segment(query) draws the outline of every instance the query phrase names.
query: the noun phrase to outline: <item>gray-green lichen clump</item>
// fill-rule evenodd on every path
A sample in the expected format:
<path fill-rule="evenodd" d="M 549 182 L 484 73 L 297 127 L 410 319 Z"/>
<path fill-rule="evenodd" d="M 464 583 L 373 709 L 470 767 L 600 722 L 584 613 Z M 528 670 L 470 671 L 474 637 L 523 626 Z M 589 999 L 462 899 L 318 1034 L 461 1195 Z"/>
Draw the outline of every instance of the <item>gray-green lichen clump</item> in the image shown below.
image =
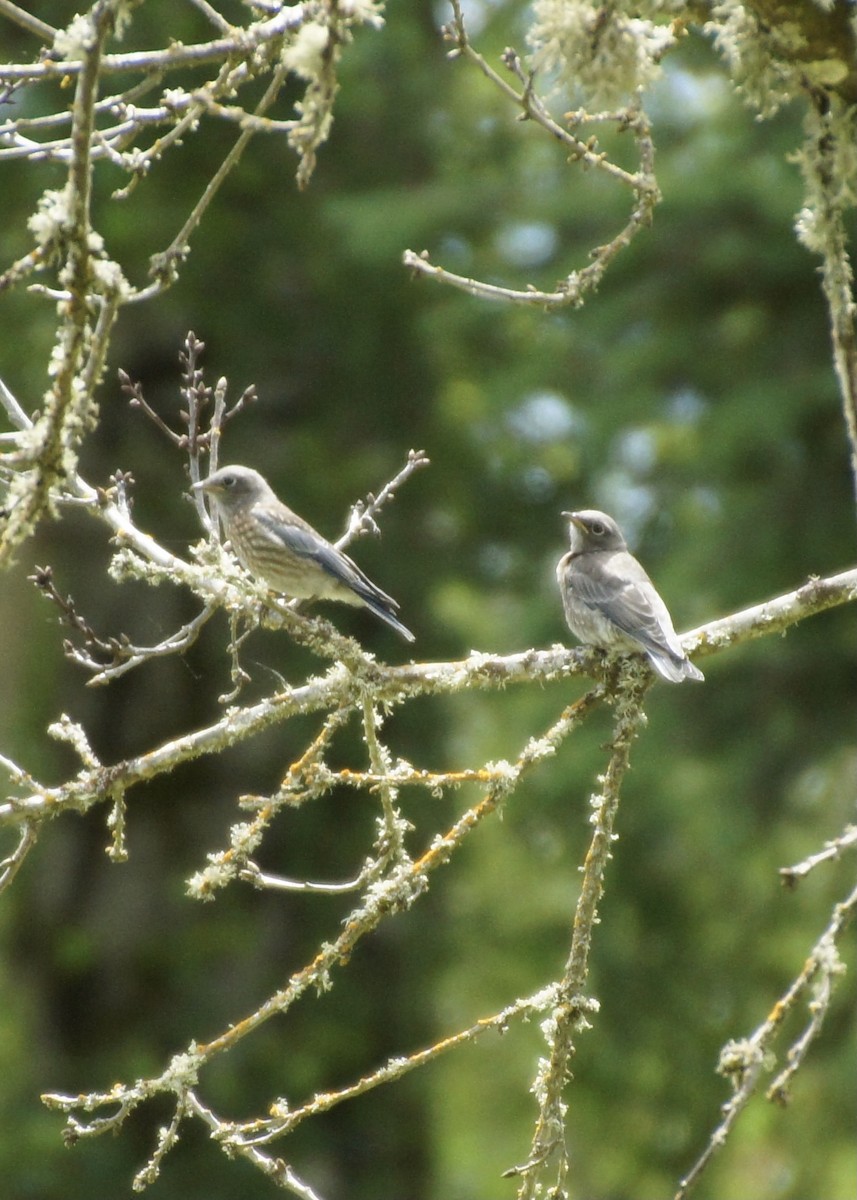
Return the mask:
<path fill-rule="evenodd" d="M 676 42 L 676 32 L 665 19 L 682 7 L 674 2 L 606 6 L 566 0 L 536 0 L 533 11 L 535 20 L 528 33 L 533 65 L 536 69 L 556 76 L 558 86 L 593 111 L 624 106 L 632 102 L 639 90 L 651 84 L 659 76 L 661 57 Z"/>

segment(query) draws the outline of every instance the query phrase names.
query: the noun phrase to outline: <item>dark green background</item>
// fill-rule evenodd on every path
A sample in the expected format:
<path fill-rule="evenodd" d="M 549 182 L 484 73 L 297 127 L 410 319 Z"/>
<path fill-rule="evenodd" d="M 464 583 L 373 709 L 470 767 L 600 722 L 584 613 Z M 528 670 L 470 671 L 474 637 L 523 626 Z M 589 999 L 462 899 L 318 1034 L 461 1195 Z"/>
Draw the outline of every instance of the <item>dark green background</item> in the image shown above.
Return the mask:
<path fill-rule="evenodd" d="M 802 138 L 799 105 L 762 125 L 736 99 L 721 65 L 697 33 L 686 39 L 651 98 L 663 199 L 652 228 L 621 256 L 583 311 L 551 313 L 482 302 L 407 274 L 400 253 L 425 248 L 450 269 L 496 282 L 550 287 L 621 227 L 630 197 L 602 178 L 567 165 L 560 147 L 513 112 L 472 67 L 447 61 L 431 4 L 391 2 L 383 32 L 362 31 L 344 55 L 334 128 L 308 192 L 296 192 L 293 155 L 280 139 L 255 140 L 208 215 L 177 285 L 158 302 L 123 311 L 101 397 L 102 423 L 83 449 L 85 477 L 102 485 L 115 468 L 134 471 L 137 521 L 177 553 L 199 535 L 180 458 L 119 392 L 117 366 L 142 381 L 148 401 L 174 423 L 179 406 L 177 353 L 188 328 L 205 340 L 209 383 L 226 374 L 234 396 L 254 381 L 260 402 L 228 430 L 224 457 L 261 468 L 292 507 L 335 537 L 352 502 L 393 475 L 413 446 L 432 457 L 383 516 L 383 539 L 360 542 L 354 557 L 401 605 L 421 659 L 518 650 L 567 640 L 552 570 L 563 549 L 562 508 L 598 505 L 618 516 L 684 630 L 854 562 L 853 497 L 816 262 L 793 238 L 801 181 L 788 156 Z M 580 1037 L 568 1099 L 574 1200 L 646 1200 L 668 1196 L 704 1144 L 728 1088 L 712 1071 L 722 1044 L 753 1031 L 794 976 L 850 883 L 847 861 L 821 868 L 793 894 L 782 891 L 776 872 L 834 837 L 854 812 L 854 612 L 844 608 L 705 662 L 705 686 L 655 687 L 624 791 L 615 854 L 593 952 L 591 988 L 602 1004 L 592 1032 Z M 90 1090 L 158 1071 L 192 1036 L 204 1041 L 255 1007 L 338 931 L 346 900 L 270 896 L 232 887 L 209 906 L 188 901 L 183 882 L 227 841 L 238 794 L 271 791 L 318 725 L 305 720 L 130 794 L 128 865 L 108 863 L 102 809 L 52 822 L 0 909 L 0 1191 L 15 1200 L 123 1197 L 169 1110 L 143 1109 L 119 1136 L 62 1149 L 61 1119 L 38 1104 L 42 1090 Z M 565 959 L 592 792 L 610 727 L 603 713 L 534 774 L 438 877 L 429 896 L 363 944 L 331 993 L 270 1024 L 204 1076 L 203 1091 L 225 1116 L 248 1117 L 279 1095 L 296 1102 L 466 1025 L 556 977 Z M 196 611 L 183 592 L 106 580 L 110 548 L 99 524 L 70 512 L 23 549 L 0 594 L 3 675 L 0 748 L 49 783 L 77 770 L 73 756 L 43 733 L 62 711 L 83 722 L 106 763 L 213 720 L 229 676 L 222 619 L 184 660 L 160 662 L 95 692 L 62 656 L 57 618 L 24 577 L 46 561 L 98 630 L 154 642 Z M 526 1157 L 536 1104 L 527 1092 L 543 1043 L 536 1022 L 486 1041 L 304 1126 L 279 1149 L 327 1200 L 486 1200 L 515 1194 L 500 1172 Z M 697 1193 L 701 1200 L 844 1200 L 854 1192 L 854 1022 L 848 975 L 784 1112 L 757 1098 Z M 513 757 L 556 716 L 580 684 L 415 701 L 385 728 L 393 753 L 439 770 Z M 109 167 L 97 177 L 96 224 L 136 284 L 177 230 L 235 135 L 228 126 L 208 123 L 119 206 L 106 198 L 123 180 Z M 375 815 L 371 799 L 349 791 L 280 819 L 259 857 L 266 869 L 305 878 L 342 878 L 360 866 Z M 52 304 L 21 289 L 0 297 L 0 374 L 26 407 L 38 407 L 53 330 Z M 193 1126 L 151 1190 L 152 1200 L 270 1196 L 275 1189 L 243 1162 L 230 1164 Z M 0 166 L 2 266 L 30 249 L 25 220 L 42 189 L 63 183 L 60 167 Z M 283 635 L 255 634 L 244 650 L 253 695 L 319 667 Z M 191 7 L 147 3 L 136 14 L 130 45 L 209 36 Z M 442 800 L 406 793 L 415 852 L 478 795 L 465 790 Z M 405 662 L 405 646 L 368 615 L 326 610 L 381 657 Z M 493 61 L 508 42 L 524 49 L 518 6 L 496 5 L 478 43 Z M 3 22 L 0 49 L 13 62 L 36 54 L 35 41 Z M 359 735 L 351 728 L 336 741 L 336 761 L 361 763 Z M 45 20 L 67 21 L 71 6 L 43 4 Z M 627 164 L 626 137 L 604 143 Z"/>

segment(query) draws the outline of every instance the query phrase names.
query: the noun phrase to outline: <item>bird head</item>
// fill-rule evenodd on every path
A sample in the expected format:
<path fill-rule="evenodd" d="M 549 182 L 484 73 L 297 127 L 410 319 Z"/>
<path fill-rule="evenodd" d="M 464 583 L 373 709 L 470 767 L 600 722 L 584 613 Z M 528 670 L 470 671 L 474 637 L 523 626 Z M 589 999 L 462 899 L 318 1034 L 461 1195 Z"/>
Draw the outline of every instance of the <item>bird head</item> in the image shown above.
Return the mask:
<path fill-rule="evenodd" d="M 270 490 L 262 476 L 254 470 L 246 467 L 234 465 L 221 468 L 203 480 L 193 485 L 191 490 L 204 492 L 212 497 L 222 509 L 233 510 L 266 497 Z"/>
<path fill-rule="evenodd" d="M 620 551 L 628 549 L 618 524 L 608 515 L 598 510 L 581 510 L 574 512 L 563 512 L 562 516 L 570 522 L 570 538 L 572 551 L 578 552 L 587 551 Z"/>

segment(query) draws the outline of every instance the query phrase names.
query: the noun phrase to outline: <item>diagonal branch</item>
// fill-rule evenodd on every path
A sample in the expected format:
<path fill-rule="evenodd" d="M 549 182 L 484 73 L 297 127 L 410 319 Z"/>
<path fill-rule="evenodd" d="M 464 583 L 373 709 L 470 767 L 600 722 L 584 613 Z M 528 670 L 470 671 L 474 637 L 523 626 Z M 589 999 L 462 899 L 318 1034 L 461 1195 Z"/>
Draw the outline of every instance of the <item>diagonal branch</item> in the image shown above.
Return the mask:
<path fill-rule="evenodd" d="M 179 42 L 162 49 L 103 55 L 100 70 L 105 74 L 172 69 L 223 61 L 234 55 L 248 56 L 265 43 L 301 25 L 306 19 L 306 4 L 283 6 L 277 14 L 268 20 L 254 24 L 251 28 L 238 30 L 231 36 L 204 43 L 186 45 Z M 41 62 L 29 64 L 5 64 L 0 67 L 0 80 L 15 82 L 49 79 L 61 81 L 64 77 L 82 74 L 86 69 L 86 58 L 55 61 L 49 58 Z"/>
<path fill-rule="evenodd" d="M 770 1014 L 750 1038 L 730 1042 L 722 1049 L 718 1072 L 729 1077 L 733 1085 L 733 1096 L 722 1106 L 723 1118 L 711 1135 L 706 1148 L 680 1184 L 673 1200 L 685 1200 L 691 1190 L 718 1150 L 722 1147 L 740 1115 L 757 1089 L 762 1073 L 767 1067 L 773 1043 L 785 1020 L 812 984 L 816 985 L 816 997 L 810 1004 L 811 1020 L 803 1036 L 789 1054 L 789 1064 L 775 1081 L 768 1093 L 767 1099 L 783 1101 L 790 1078 L 799 1065 L 809 1043 L 817 1032 L 827 1008 L 833 977 L 844 973 L 844 965 L 839 961 L 837 943 L 857 912 L 857 888 L 844 901 L 835 907 L 831 921 L 809 955 L 802 971 L 772 1008 Z"/>
<path fill-rule="evenodd" d="M 581 886 L 574 914 L 571 949 L 550 1015 L 542 1026 L 548 1046 L 547 1058 L 542 1058 L 532 1090 L 540 1104 L 528 1161 L 505 1172 L 505 1176 L 520 1176 L 519 1200 L 534 1200 L 543 1195 L 565 1195 L 569 1162 L 565 1138 L 566 1105 L 563 1098 L 574 1050 L 574 1034 L 589 1027 L 586 1014 L 597 1010 L 597 1003 L 585 995 L 590 947 L 614 837 L 613 829 L 619 802 L 621 785 L 629 765 L 630 748 L 645 720 L 642 703 L 651 680 L 630 677 L 618 705 L 609 765 L 600 780 L 602 790 L 591 798 L 593 834 L 584 864 Z"/>

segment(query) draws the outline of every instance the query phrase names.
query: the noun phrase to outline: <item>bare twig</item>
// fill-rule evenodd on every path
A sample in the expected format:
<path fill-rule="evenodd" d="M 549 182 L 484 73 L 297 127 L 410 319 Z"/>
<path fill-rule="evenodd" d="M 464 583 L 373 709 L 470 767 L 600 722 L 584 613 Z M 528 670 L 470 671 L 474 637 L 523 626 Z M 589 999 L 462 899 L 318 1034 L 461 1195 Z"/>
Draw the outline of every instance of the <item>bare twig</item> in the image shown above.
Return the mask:
<path fill-rule="evenodd" d="M 369 872 L 367 868 L 353 879 L 337 882 L 323 882 L 308 880 L 294 880 L 279 876 L 274 876 L 262 871 L 255 862 L 250 861 L 237 873 L 240 879 L 261 890 L 324 894 L 343 894 L 358 891 L 367 883 Z"/>
<path fill-rule="evenodd" d="M 37 830 L 35 825 L 28 822 L 24 822 L 18 832 L 18 842 L 13 852 L 0 861 L 0 893 L 9 886 L 13 881 L 28 854 L 33 848 L 37 839 Z M 18 772 L 15 768 L 13 773 Z M 6 765 L 4 760 L 2 765 Z"/>
<path fill-rule="evenodd" d="M 784 1101 L 791 1078 L 802 1062 L 809 1044 L 818 1032 L 827 1010 L 834 977 L 843 973 L 844 967 L 838 958 L 837 942 L 857 911 L 857 888 L 844 901 L 835 907 L 830 923 L 812 950 L 803 969 L 775 1005 L 762 1025 L 747 1039 L 729 1042 L 721 1053 L 718 1071 L 729 1078 L 733 1086 L 733 1096 L 722 1106 L 723 1118 L 711 1135 L 703 1153 L 680 1183 L 674 1200 L 684 1200 L 714 1156 L 724 1145 L 738 1118 L 756 1090 L 763 1071 L 768 1069 L 773 1043 L 785 1020 L 812 983 L 815 995 L 809 1005 L 811 1017 L 808 1027 L 788 1053 L 789 1065 L 776 1079 L 766 1095 L 769 1100 Z"/>
<path fill-rule="evenodd" d="M 234 1139 L 232 1124 L 222 1120 L 208 1107 L 201 1102 L 193 1090 L 188 1090 L 185 1099 L 188 1110 L 194 1113 L 209 1129 L 212 1135 L 232 1153 L 244 1158 L 257 1168 L 277 1186 L 294 1194 L 301 1200 L 320 1200 L 318 1194 L 296 1174 L 290 1165 L 281 1158 L 268 1155 L 255 1146 Z"/>
<path fill-rule="evenodd" d="M 0 378 L 0 401 L 5 409 L 12 423 L 21 431 L 32 429 L 33 422 L 15 398 L 3 380 Z"/>
<path fill-rule="evenodd" d="M 121 391 L 129 397 L 129 404 L 131 408 L 138 409 L 178 448 L 184 448 L 184 440 L 183 435 L 171 429 L 159 414 L 146 402 L 141 383 L 132 381 L 129 375 L 120 368 L 118 374 Z"/>
<path fill-rule="evenodd" d="M 804 860 L 792 866 L 781 868 L 779 872 L 784 885 L 789 888 L 793 888 L 814 869 L 822 863 L 838 859 L 844 850 L 857 848 L 857 826 L 848 825 L 840 836 L 826 843 L 823 850 L 807 856 Z"/>
<path fill-rule="evenodd" d="M 535 90 L 534 72 L 526 72 L 517 53 L 508 48 L 503 55 L 503 64 L 518 86 L 499 74 L 474 48 L 467 33 L 459 0 L 452 0 L 453 20 L 445 31 L 447 39 L 455 45 L 449 57 L 462 57 L 474 65 L 507 99 L 521 109 L 521 119 L 530 120 L 566 148 L 570 160 L 605 174 L 616 182 L 630 188 L 635 204 L 626 225 L 609 241 L 592 249 L 590 265 L 570 273 L 551 292 L 528 285 L 522 289 L 498 285 L 459 275 L 431 262 L 428 253 L 405 250 L 403 264 L 416 272 L 464 291 L 475 297 L 550 308 L 582 305 L 588 294 L 596 289 L 610 263 L 650 223 L 660 195 L 654 171 L 654 145 L 649 124 L 638 99 L 628 108 L 614 112 L 587 113 L 580 111 L 567 114 L 568 130 L 558 123 Z M 584 140 L 573 131 L 583 125 L 606 124 L 630 131 L 638 147 L 639 169 L 634 173 L 628 172 L 595 148 L 594 139 Z"/>
<path fill-rule="evenodd" d="M 0 16 L 5 16 L 29 32 L 47 42 L 53 42 L 57 32 L 55 28 L 15 4 L 10 0 L 0 0 Z"/>
<path fill-rule="evenodd" d="M 334 544 L 341 549 L 350 543 L 354 537 L 364 533 L 376 534 L 380 532 L 374 518 L 388 502 L 394 499 L 398 489 L 417 470 L 430 465 L 430 460 L 423 450 L 409 450 L 407 462 L 394 478 L 382 488 L 376 497 L 370 492 L 365 500 L 357 502 L 351 510 L 346 531 Z"/>

